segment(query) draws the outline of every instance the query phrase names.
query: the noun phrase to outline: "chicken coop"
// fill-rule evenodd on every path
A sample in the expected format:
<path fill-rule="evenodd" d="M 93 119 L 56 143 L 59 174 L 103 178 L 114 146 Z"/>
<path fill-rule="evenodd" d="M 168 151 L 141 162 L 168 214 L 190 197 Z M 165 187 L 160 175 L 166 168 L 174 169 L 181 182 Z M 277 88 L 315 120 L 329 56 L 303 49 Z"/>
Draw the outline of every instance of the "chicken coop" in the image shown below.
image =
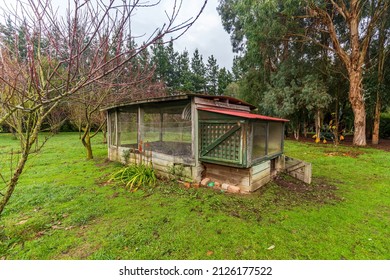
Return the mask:
<path fill-rule="evenodd" d="M 162 176 L 177 176 L 184 180 L 195 182 L 199 182 L 205 177 L 235 185 L 243 192 L 250 192 L 255 190 L 270 181 L 273 175 L 286 168 L 286 160 L 283 154 L 284 142 L 284 126 L 288 120 L 270 117 L 252 113 L 254 106 L 236 98 L 221 96 L 212 96 L 192 94 L 181 94 L 172 96 L 141 100 L 109 107 L 105 109 L 108 115 L 108 156 L 110 160 L 126 163 L 145 161 L 152 162 L 154 168 Z"/>

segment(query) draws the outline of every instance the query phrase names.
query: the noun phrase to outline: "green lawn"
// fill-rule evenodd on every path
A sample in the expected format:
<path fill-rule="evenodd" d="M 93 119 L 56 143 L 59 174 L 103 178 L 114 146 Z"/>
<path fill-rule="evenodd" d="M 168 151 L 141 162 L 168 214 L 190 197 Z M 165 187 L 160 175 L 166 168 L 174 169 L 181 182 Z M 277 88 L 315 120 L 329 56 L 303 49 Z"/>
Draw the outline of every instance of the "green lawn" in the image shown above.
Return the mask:
<path fill-rule="evenodd" d="M 106 145 L 94 143 L 95 161 L 85 161 L 83 148 L 76 134 L 64 133 L 51 138 L 40 153 L 32 155 L 16 190 L 0 221 L 0 259 L 337 259 L 390 259 L 390 153 L 374 149 L 362 149 L 339 147 L 338 151 L 332 145 L 300 143 L 287 141 L 285 149 L 287 155 L 311 162 L 313 166 L 313 186 L 300 189 L 288 188 L 271 183 L 252 195 L 233 195 L 216 192 L 210 189 L 186 189 L 171 182 L 161 182 L 157 188 L 130 193 L 120 187 L 107 183 L 109 174 L 119 169 L 121 165 L 106 161 Z M 0 166 L 2 174 L 8 177 L 11 146 L 16 151 L 19 144 L 8 134 L 0 134 Z"/>

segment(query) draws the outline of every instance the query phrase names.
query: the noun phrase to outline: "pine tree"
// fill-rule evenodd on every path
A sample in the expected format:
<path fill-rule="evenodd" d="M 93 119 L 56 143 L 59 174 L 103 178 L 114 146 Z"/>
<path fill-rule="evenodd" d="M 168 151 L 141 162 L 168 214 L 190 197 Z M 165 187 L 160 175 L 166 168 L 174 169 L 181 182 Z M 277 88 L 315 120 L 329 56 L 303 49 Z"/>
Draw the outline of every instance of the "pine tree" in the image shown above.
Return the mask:
<path fill-rule="evenodd" d="M 218 82 L 219 66 L 217 65 L 217 61 L 212 54 L 208 59 L 207 67 L 206 71 L 207 83 L 207 90 L 209 94 L 215 95 L 217 94 L 218 86 Z"/>
<path fill-rule="evenodd" d="M 228 86 L 233 81 L 233 77 L 231 73 L 224 67 L 219 71 L 218 78 L 218 95 L 223 95 L 225 91 L 225 90 Z"/>
<path fill-rule="evenodd" d="M 179 85 L 178 89 L 182 91 L 189 92 L 194 91 L 194 87 L 192 79 L 192 73 L 190 67 L 190 60 L 189 55 L 187 50 L 184 50 L 179 56 L 177 62 L 178 60 L 178 71 Z"/>
<path fill-rule="evenodd" d="M 204 93 L 206 90 L 206 77 L 205 79 L 206 72 L 206 68 L 204 64 L 202 55 L 199 54 L 199 50 L 197 49 L 196 49 L 191 60 L 192 79 L 193 83 L 194 92 L 199 93 Z"/>

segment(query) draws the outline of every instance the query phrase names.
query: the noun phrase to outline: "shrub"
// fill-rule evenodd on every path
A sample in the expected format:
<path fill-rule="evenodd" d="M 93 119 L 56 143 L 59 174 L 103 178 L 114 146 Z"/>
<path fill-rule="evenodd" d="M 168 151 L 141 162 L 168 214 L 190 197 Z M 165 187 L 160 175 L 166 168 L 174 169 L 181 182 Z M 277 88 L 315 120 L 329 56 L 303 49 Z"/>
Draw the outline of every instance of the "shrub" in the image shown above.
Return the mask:
<path fill-rule="evenodd" d="M 131 191 L 135 191 L 142 187 L 154 187 L 157 181 L 156 175 L 154 170 L 152 164 L 145 164 L 134 164 L 127 166 L 116 172 L 111 175 L 111 180 L 122 184 Z"/>

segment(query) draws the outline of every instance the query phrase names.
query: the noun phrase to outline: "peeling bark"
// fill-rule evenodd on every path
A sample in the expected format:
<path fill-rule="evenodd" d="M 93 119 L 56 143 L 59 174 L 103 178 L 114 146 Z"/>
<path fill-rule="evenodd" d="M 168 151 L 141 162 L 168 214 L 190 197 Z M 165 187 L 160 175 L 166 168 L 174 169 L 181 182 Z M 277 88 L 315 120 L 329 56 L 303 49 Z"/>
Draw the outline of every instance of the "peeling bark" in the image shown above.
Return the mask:
<path fill-rule="evenodd" d="M 357 146 L 366 146 L 366 115 L 365 104 L 362 93 L 361 88 L 361 79 L 362 75 L 361 71 L 350 71 L 349 75 L 350 79 L 349 96 L 349 101 L 350 101 L 354 116 L 354 131 L 353 144 Z"/>

